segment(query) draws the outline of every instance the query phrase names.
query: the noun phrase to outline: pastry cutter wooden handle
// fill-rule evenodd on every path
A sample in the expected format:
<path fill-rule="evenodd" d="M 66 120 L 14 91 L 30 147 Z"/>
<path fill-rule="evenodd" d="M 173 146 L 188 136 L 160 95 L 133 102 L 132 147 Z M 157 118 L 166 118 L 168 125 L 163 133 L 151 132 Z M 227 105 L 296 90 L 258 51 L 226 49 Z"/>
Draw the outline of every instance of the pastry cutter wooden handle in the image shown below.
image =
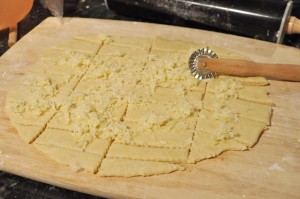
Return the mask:
<path fill-rule="evenodd" d="M 207 48 L 197 50 L 193 53 L 189 61 L 189 67 L 193 75 L 198 79 L 206 79 L 214 77 L 217 73 L 220 74 L 238 76 L 245 77 L 249 77 L 260 76 L 272 79 L 280 80 L 293 81 L 300 81 L 300 65 L 292 64 L 278 64 L 260 63 L 249 61 L 244 60 L 222 59 L 213 59 L 218 58 L 216 54 L 211 50 Z"/>

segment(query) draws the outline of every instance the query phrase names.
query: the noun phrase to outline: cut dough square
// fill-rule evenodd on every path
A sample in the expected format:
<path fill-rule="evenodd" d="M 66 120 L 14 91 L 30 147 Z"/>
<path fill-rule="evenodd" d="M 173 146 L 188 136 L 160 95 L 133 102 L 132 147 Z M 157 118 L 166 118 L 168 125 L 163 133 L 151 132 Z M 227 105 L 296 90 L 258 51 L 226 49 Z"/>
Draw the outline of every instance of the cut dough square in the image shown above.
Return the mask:
<path fill-rule="evenodd" d="M 237 98 L 240 99 L 253 102 L 269 105 L 273 104 L 272 103 L 263 87 L 253 86 L 241 85 L 242 83 L 232 78 L 215 78 L 217 79 L 210 80 L 207 85 L 207 92 L 221 95 L 225 95 L 229 93 L 227 92 L 232 92 L 230 93 L 228 94 L 234 95 L 236 94 Z"/>
<path fill-rule="evenodd" d="M 136 160 L 123 159 L 115 158 L 105 158 L 102 163 L 98 173 L 96 174 L 105 177 L 111 176 L 120 177 L 148 176 L 155 175 L 156 175 L 169 173 L 180 170 L 184 170 L 184 168 L 179 165 L 167 163 L 159 162 L 146 161 Z"/>
<path fill-rule="evenodd" d="M 123 46 L 128 47 L 139 48 L 149 50 L 151 46 L 152 42 L 152 39 L 144 38 L 124 37 L 126 36 L 110 36 L 109 38 L 108 36 L 105 42 L 107 44 L 118 46 Z"/>
<path fill-rule="evenodd" d="M 269 84 L 268 80 L 264 77 L 239 77 L 225 76 L 221 75 L 220 77 L 219 75 L 219 78 L 223 78 L 227 79 L 230 78 L 235 79 L 235 80 L 240 82 L 244 85 L 255 86 L 264 86 Z"/>
<path fill-rule="evenodd" d="M 132 78 L 137 79 L 141 79 L 141 73 L 145 66 L 145 60 L 143 59 L 138 59 L 140 58 L 133 59 L 125 57 L 112 57 L 101 55 L 97 55 L 97 56 L 93 61 L 90 68 L 85 76 L 85 78 L 94 78 L 101 79 L 118 78 L 120 82 L 121 81 L 127 81 L 131 79 Z"/>
<path fill-rule="evenodd" d="M 67 62 L 70 62 L 69 65 L 74 64 L 78 61 L 77 63 L 82 59 L 91 59 L 95 56 L 93 55 L 91 55 L 80 52 L 69 50 L 65 50 L 59 49 L 51 48 L 42 52 L 42 55 L 41 60 L 45 62 L 46 63 L 51 63 L 54 65 L 64 65 L 69 63 Z"/>
<path fill-rule="evenodd" d="M 217 142 L 212 134 L 199 131 L 200 132 L 197 132 L 194 138 L 190 154 L 189 153 L 188 161 L 189 163 L 193 163 L 206 159 L 210 158 L 215 157 L 223 152 L 231 150 L 245 150 L 248 148 L 243 144 L 234 140 L 226 140 L 221 142 Z"/>
<path fill-rule="evenodd" d="M 109 149 L 109 150 L 106 157 L 111 158 L 118 158 L 131 159 L 138 160 L 155 161 L 162 162 L 181 163 L 185 162 L 188 156 L 189 150 L 188 148 L 164 148 L 144 147 L 136 146 L 113 143 Z"/>
<path fill-rule="evenodd" d="M 103 45 L 100 49 L 98 53 L 98 55 L 104 55 L 108 56 L 117 57 L 137 58 L 141 58 L 145 59 L 148 54 L 149 50 L 145 49 L 138 49 L 130 47 L 124 46 L 105 45 Z"/>
<path fill-rule="evenodd" d="M 186 52 L 190 50 L 191 49 L 199 48 L 200 45 L 198 44 L 182 41 L 174 40 L 175 41 L 168 40 L 161 38 L 155 38 L 153 43 L 152 48 L 154 50 L 161 50 L 182 52 Z"/>
<path fill-rule="evenodd" d="M 271 106 L 267 105 L 260 104 L 232 98 L 226 99 L 222 102 L 222 100 L 218 99 L 216 95 L 208 93 L 206 93 L 204 97 L 203 104 L 204 102 L 204 108 L 208 110 L 213 111 L 219 107 L 224 106 L 228 107 L 230 109 L 241 116 L 242 117 L 246 118 L 265 123 L 265 124 L 269 125 L 272 112 L 272 110 Z"/>
<path fill-rule="evenodd" d="M 142 128 L 143 124 L 137 123 L 125 123 L 133 133 L 129 140 L 126 136 L 124 139 L 123 135 L 119 135 L 114 142 L 119 143 L 132 144 L 132 141 L 135 145 L 142 146 L 160 147 L 175 148 L 189 148 L 192 142 L 193 135 L 196 123 L 195 117 L 191 117 L 178 121 L 173 121 L 161 126 L 146 130 Z"/>
<path fill-rule="evenodd" d="M 187 99 L 195 108 L 199 110 L 203 108 L 203 104 L 202 100 L 203 98 L 204 92 L 198 91 L 187 91 L 186 94 Z"/>
<path fill-rule="evenodd" d="M 80 151 L 85 151 L 90 153 L 94 153 L 99 155 L 104 156 L 107 150 L 110 145 L 110 141 L 101 139 L 93 139 L 89 144 L 88 142 L 87 146 L 83 143 L 81 141 L 80 136 L 68 131 L 55 129 L 51 129 L 47 128 L 35 141 L 34 143 L 39 144 L 52 146 L 56 146 Z"/>
<path fill-rule="evenodd" d="M 206 91 L 210 93 L 224 93 L 227 91 L 234 90 L 232 91 L 237 91 L 243 88 L 244 86 L 239 82 L 232 78 L 213 78 L 215 79 L 210 79 L 207 84 Z"/>
<path fill-rule="evenodd" d="M 68 63 L 61 65 L 50 63 L 48 63 L 48 61 L 41 60 L 31 67 L 30 71 L 33 72 L 51 74 L 56 74 L 63 75 L 68 76 L 66 75 L 71 75 L 75 76 L 80 77 L 86 72 L 88 68 L 90 63 L 89 63 L 88 59 L 83 59 L 85 60 L 76 60 L 78 61 L 72 63 L 68 61 L 65 61 Z M 80 63 L 81 61 L 86 62 L 84 63 Z M 62 60 L 60 60 L 63 62 L 66 62 Z"/>
<path fill-rule="evenodd" d="M 85 147 L 85 146 L 80 143 L 79 140 L 80 137 L 69 131 L 54 129 L 52 129 L 46 128 L 43 132 L 33 143 L 43 145 L 56 146 L 71 149 L 73 150 L 84 151 Z"/>
<path fill-rule="evenodd" d="M 202 110 L 201 113 L 202 116 L 198 118 L 196 129 L 197 132 L 205 132 L 210 134 L 214 136 L 220 136 L 222 135 L 218 135 L 218 129 L 228 127 L 228 129 L 237 135 L 230 139 L 240 142 L 248 147 L 252 147 L 258 140 L 260 136 L 263 132 L 265 129 L 265 123 L 259 122 L 253 120 L 240 117 L 237 121 L 231 121 L 221 122 L 223 121 L 219 119 L 221 118 L 216 118 L 212 112 L 206 110 Z M 224 131 L 223 133 L 229 133 Z M 226 116 L 227 118 L 231 116 Z"/>
<path fill-rule="evenodd" d="M 174 88 L 181 87 L 187 90 L 196 90 L 205 91 L 206 82 L 197 80 L 192 76 L 188 67 L 187 66 L 187 60 L 178 65 L 178 61 L 170 61 L 166 59 L 160 59 L 162 60 L 148 61 L 147 62 L 144 68 L 141 80 L 142 84 L 154 85 L 158 87 L 163 87 Z M 152 76 L 155 75 L 155 78 Z"/>
<path fill-rule="evenodd" d="M 112 96 L 116 98 L 120 98 L 120 99 L 130 95 L 131 93 L 138 92 L 135 90 L 136 86 L 137 85 L 130 81 L 123 81 L 117 78 L 111 78 L 107 80 L 105 79 L 99 79 L 89 78 L 87 79 L 82 79 L 76 87 L 76 88 L 73 93 L 73 97 L 75 95 L 80 95 L 85 94 L 86 96 L 90 96 L 98 94 L 101 99 L 101 95 Z"/>
<path fill-rule="evenodd" d="M 79 80 L 79 78 L 72 75 L 57 75 L 59 74 L 54 75 L 38 73 L 28 73 L 24 75 L 24 76 L 18 84 L 16 85 L 8 92 L 6 101 L 11 101 L 25 101 L 30 103 L 36 100 L 39 101 L 48 101 L 46 100 L 54 101 L 57 106 L 61 105 L 65 98 L 72 92 Z"/>
<path fill-rule="evenodd" d="M 179 114 L 174 115 L 171 114 L 173 113 L 175 114 L 175 109 L 178 108 L 174 106 L 172 111 L 171 106 L 165 105 L 167 106 L 156 104 L 145 104 L 139 105 L 129 104 L 127 110 L 126 114 L 124 118 L 124 121 L 129 122 L 137 122 L 141 123 L 146 122 L 151 118 L 158 118 L 153 120 L 157 120 L 158 124 L 161 120 L 169 121 L 167 120 L 174 119 L 180 116 Z M 153 121 L 153 124 L 157 122 Z"/>
<path fill-rule="evenodd" d="M 103 133 L 101 129 L 98 129 L 101 127 L 105 129 L 105 124 L 114 125 L 114 123 L 119 124 L 127 108 L 127 104 L 114 105 L 109 102 L 104 103 L 98 102 L 86 101 L 84 104 L 84 100 L 80 101 L 63 105 L 56 115 L 52 119 L 48 124 L 49 128 L 59 129 L 63 130 L 72 131 L 88 132 L 92 131 L 98 135 L 100 135 Z"/>
<path fill-rule="evenodd" d="M 51 49 L 49 49 L 43 53 L 43 57 L 34 65 L 31 67 L 31 71 L 34 72 L 47 73 L 51 74 L 72 75 L 80 76 L 84 74 L 89 66 L 92 58 L 90 55 L 85 54 L 78 52 L 66 51 Z"/>
<path fill-rule="evenodd" d="M 168 129 L 169 128 L 160 127 L 159 129 L 155 129 L 151 131 L 146 131 L 137 133 L 132 136 L 131 140 L 126 142 L 126 139 L 125 141 L 121 138 L 117 137 L 115 141 L 116 142 L 130 144 L 130 141 L 134 142 L 136 145 L 143 146 L 161 147 L 176 148 L 186 148 L 190 147 L 192 140 L 194 130 L 190 129 L 178 130 L 172 130 L 168 132 L 164 129 Z M 136 122 L 135 125 L 139 125 Z"/>
<path fill-rule="evenodd" d="M 190 54 L 176 51 L 177 50 L 168 51 L 156 49 L 151 49 L 151 50 L 147 58 L 148 62 L 154 61 L 159 62 L 163 62 L 164 60 L 167 62 L 173 63 L 179 65 L 186 63 L 187 63 L 189 58 Z"/>
<path fill-rule="evenodd" d="M 68 39 L 62 43 L 52 48 L 54 48 L 54 49 L 72 51 L 84 53 L 89 55 L 93 55 L 97 54 L 98 51 L 100 47 L 100 43 L 98 44 L 93 42 L 89 42 L 81 40 L 75 39 Z"/>
<path fill-rule="evenodd" d="M 14 123 L 23 125 L 32 126 L 43 126 L 48 123 L 48 122 L 56 112 L 57 111 L 55 107 L 52 105 L 56 104 L 52 101 L 39 100 L 41 101 L 36 101 L 28 103 L 23 101 L 6 101 L 6 111 L 8 114 L 10 118 Z M 37 107 L 30 111 L 29 112 L 29 108 L 33 106 Z"/>
<path fill-rule="evenodd" d="M 44 130 L 45 126 L 28 126 L 15 123 L 14 124 L 14 125 L 16 128 L 18 132 L 18 133 L 23 140 L 27 143 L 32 143 L 40 133 Z"/>
<path fill-rule="evenodd" d="M 206 87 L 206 83 L 205 81 L 201 81 L 197 80 L 190 74 L 188 75 L 192 77 L 187 78 L 189 79 L 183 80 L 171 80 L 167 82 L 159 82 L 157 83 L 159 87 L 171 88 L 182 87 L 186 89 L 186 90 L 193 91 L 198 91 L 204 94 Z"/>
<path fill-rule="evenodd" d="M 39 150 L 50 157 L 50 158 L 59 163 L 63 165 L 66 165 L 70 167 L 75 171 L 77 172 L 83 170 L 88 171 L 86 172 L 96 173 L 97 170 L 104 156 L 99 155 L 97 154 L 79 151 L 65 148 L 56 146 L 52 146 L 39 144 L 34 143 L 34 146 Z"/>
<path fill-rule="evenodd" d="M 73 95 L 70 97 L 48 124 L 48 128 L 54 129 L 58 129 L 70 131 L 78 134 L 82 136 L 82 142 L 88 142 L 94 138 L 101 138 L 111 140 L 113 139 L 120 133 L 126 132 L 126 125 L 122 121 L 123 116 L 127 108 L 127 103 L 118 100 L 118 98 L 114 98 L 114 96 L 108 96 L 103 94 L 93 93 L 87 95 L 83 93 L 84 94 Z"/>
<path fill-rule="evenodd" d="M 128 70 L 133 71 L 131 70 L 135 70 L 144 65 L 146 61 L 144 58 L 145 57 L 135 57 L 134 59 L 126 57 L 127 56 L 121 57 L 114 57 L 112 56 L 99 54 L 94 57 L 92 64 L 94 68 L 93 69 L 97 68 L 98 67 L 105 68 L 109 68 L 113 71 L 116 71 L 114 70 L 118 69 L 121 71 L 125 72 Z M 122 68 L 125 67 L 126 65 L 126 68 Z"/>
<path fill-rule="evenodd" d="M 245 87 L 239 90 L 238 93 L 238 98 L 241 99 L 253 102 L 269 105 L 272 105 L 272 102 L 268 96 L 268 95 L 264 88 L 263 87 L 253 86 L 245 86 Z"/>
<path fill-rule="evenodd" d="M 62 75 L 54 75 L 34 73 L 30 73 L 25 75 L 19 83 L 11 89 L 7 95 L 6 100 L 6 109 L 8 113 L 15 123 L 26 125 L 33 125 L 42 126 L 46 124 L 56 112 L 59 107 L 73 90 L 73 89 L 79 80 L 75 77 L 66 78 Z"/>
<path fill-rule="evenodd" d="M 95 139 L 89 143 L 86 148 L 85 151 L 86 152 L 102 155 L 104 157 L 109 147 L 110 147 L 111 141 L 103 139 Z"/>
<path fill-rule="evenodd" d="M 106 35 L 99 33 L 101 34 L 92 34 L 78 35 L 74 37 L 75 39 L 80 40 L 86 41 L 88 42 L 92 42 L 98 44 L 102 44 L 107 37 Z"/>
<path fill-rule="evenodd" d="M 169 104 L 175 104 L 181 100 L 180 98 L 184 96 L 184 90 L 182 89 L 178 90 L 170 88 L 158 88 L 155 90 L 155 94 L 154 94 L 152 99 L 153 101 L 158 103 L 162 105 Z"/>
<path fill-rule="evenodd" d="M 226 102 L 225 103 L 227 107 L 235 111 L 241 115 L 241 117 L 246 117 L 244 118 L 252 119 L 259 122 L 262 122 L 268 125 L 270 124 L 271 114 L 272 114 L 272 110 L 271 106 L 254 103 L 241 100 L 237 99 L 230 99 Z"/>
<path fill-rule="evenodd" d="M 141 104 L 129 104 L 126 115 L 124 120 L 128 122 L 139 122 L 143 121 L 147 122 L 148 118 L 152 116 L 152 115 L 156 116 L 160 118 L 165 117 L 166 120 L 180 118 L 189 116 L 195 108 L 192 103 L 187 101 L 183 90 L 179 90 L 167 88 L 157 88 L 154 93 L 149 99 L 149 103 Z"/>

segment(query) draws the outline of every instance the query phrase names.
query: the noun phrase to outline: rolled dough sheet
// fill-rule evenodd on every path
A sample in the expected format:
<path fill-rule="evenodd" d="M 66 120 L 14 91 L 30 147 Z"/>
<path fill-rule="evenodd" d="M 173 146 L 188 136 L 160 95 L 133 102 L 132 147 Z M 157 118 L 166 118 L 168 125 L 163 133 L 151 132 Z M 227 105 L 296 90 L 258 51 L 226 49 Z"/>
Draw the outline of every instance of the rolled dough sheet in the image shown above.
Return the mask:
<path fill-rule="evenodd" d="M 103 177 L 114 176 L 120 177 L 120 176 L 124 177 L 145 176 L 157 175 L 161 174 L 165 174 L 180 170 L 184 170 L 184 168 L 179 165 L 175 164 L 166 163 L 160 162 L 147 161 L 135 160 L 124 159 L 114 158 L 105 158 L 101 164 L 101 166 L 97 175 L 99 175 Z"/>
<path fill-rule="evenodd" d="M 254 145 L 270 122 L 271 112 L 271 102 L 263 88 L 258 86 L 267 85 L 268 81 L 263 78 L 236 78 L 222 76 L 214 81 L 198 81 L 192 77 L 186 63 L 192 51 L 203 46 L 202 44 L 189 43 L 184 41 L 171 41 L 160 38 L 148 39 L 118 36 L 93 35 L 89 34 L 76 36 L 46 51 L 41 59 L 30 69 L 32 74 L 37 74 L 37 80 L 21 80 L 25 85 L 20 84 L 13 88 L 7 97 L 7 106 L 10 118 L 18 130 L 21 137 L 28 143 L 32 143 L 38 149 L 57 162 L 71 167 L 76 171 L 84 170 L 102 176 L 112 176 L 125 177 L 157 175 L 182 170 L 184 162 L 193 163 L 216 156 L 227 150 L 245 150 Z M 236 59 L 244 56 L 216 47 L 211 47 L 220 57 Z"/>

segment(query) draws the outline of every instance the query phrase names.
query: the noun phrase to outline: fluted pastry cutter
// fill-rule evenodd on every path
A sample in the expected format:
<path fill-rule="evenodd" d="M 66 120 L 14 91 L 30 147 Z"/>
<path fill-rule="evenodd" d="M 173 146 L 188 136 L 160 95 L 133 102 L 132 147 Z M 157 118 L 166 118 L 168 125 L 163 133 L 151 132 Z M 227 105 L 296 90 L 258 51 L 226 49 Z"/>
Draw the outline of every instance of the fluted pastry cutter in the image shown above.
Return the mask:
<path fill-rule="evenodd" d="M 192 53 L 189 59 L 188 65 L 191 72 L 195 78 L 201 80 L 213 78 L 218 74 L 237 76 L 244 77 L 251 77 L 260 76 L 272 79 L 290 81 L 300 81 L 300 65 L 294 64 L 279 64 L 259 63 L 251 61 L 244 60 L 226 59 L 220 59 L 215 52 L 207 47 L 199 49 Z"/>

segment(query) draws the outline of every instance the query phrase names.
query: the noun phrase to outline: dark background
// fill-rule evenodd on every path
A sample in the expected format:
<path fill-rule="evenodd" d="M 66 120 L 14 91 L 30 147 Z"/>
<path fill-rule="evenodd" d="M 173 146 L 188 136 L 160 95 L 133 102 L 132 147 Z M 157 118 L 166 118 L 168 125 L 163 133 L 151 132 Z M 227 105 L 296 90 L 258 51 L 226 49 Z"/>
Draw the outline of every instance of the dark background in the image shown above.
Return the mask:
<path fill-rule="evenodd" d="M 88 195 L 64 189 L 24 178 L 0 171 L 0 199 L 13 198 L 32 199 L 30 198 L 49 199 L 75 199 L 80 198 L 93 199 L 98 197 Z M 170 19 L 162 21 L 158 21 L 154 19 L 144 18 L 142 19 L 118 14 L 108 10 L 105 6 L 104 0 L 65 0 L 64 5 L 64 16 L 71 17 L 78 17 L 95 18 L 108 19 L 123 20 L 161 23 L 202 29 L 215 31 L 219 32 L 230 33 L 230 32 L 189 21 L 177 18 Z M 47 9 L 43 8 L 39 2 L 36 0 L 31 11 L 28 16 L 19 23 L 18 30 L 18 39 L 22 38 L 27 33 L 45 19 L 52 15 Z M 0 31 L 0 56 L 6 52 L 9 48 L 7 44 L 8 38 L 8 30 Z M 284 45 L 300 48 L 300 39 L 299 35 L 293 35 L 291 36 L 286 36 L 283 42 Z M 295 11 L 300 15 L 299 9 Z"/>

